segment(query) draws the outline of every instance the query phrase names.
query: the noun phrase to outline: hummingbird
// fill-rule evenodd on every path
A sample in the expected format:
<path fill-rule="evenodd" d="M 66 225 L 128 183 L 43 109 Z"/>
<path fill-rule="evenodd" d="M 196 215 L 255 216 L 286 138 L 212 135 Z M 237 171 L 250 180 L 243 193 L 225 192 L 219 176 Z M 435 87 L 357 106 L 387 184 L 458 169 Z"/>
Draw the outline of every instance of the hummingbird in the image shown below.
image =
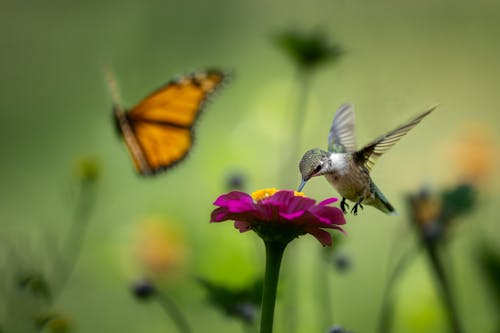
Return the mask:
<path fill-rule="evenodd" d="M 363 209 L 363 204 L 370 205 L 390 215 L 395 215 L 396 211 L 372 180 L 370 173 L 377 159 L 397 142 L 423 119 L 431 113 L 436 107 L 431 108 L 405 123 L 372 141 L 357 151 L 354 131 L 355 119 L 353 106 L 349 104 L 342 104 L 335 114 L 328 136 L 328 151 L 317 148 L 309 150 L 304 154 L 300 162 L 299 167 L 302 178 L 298 191 L 302 190 L 308 180 L 314 177 L 323 175 L 342 197 L 340 206 L 344 214 L 350 208 L 345 199 L 355 203 L 351 211 L 356 216 L 359 208 Z"/>

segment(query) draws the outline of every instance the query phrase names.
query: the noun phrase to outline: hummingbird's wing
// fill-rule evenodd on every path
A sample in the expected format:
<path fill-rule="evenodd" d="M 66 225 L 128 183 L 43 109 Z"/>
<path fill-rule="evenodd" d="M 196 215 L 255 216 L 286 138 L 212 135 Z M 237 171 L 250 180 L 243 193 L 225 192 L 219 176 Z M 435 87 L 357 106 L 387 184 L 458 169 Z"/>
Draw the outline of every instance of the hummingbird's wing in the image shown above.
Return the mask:
<path fill-rule="evenodd" d="M 335 114 L 328 137 L 328 148 L 329 152 L 343 153 L 356 151 L 356 145 L 354 131 L 355 118 L 353 106 L 349 104 L 342 104 Z"/>
<path fill-rule="evenodd" d="M 368 170 L 372 169 L 377 159 L 387 151 L 424 118 L 432 112 L 437 107 L 433 107 L 406 123 L 391 131 L 386 134 L 379 137 L 358 151 L 354 153 L 354 158 L 356 162 L 365 166 Z"/>

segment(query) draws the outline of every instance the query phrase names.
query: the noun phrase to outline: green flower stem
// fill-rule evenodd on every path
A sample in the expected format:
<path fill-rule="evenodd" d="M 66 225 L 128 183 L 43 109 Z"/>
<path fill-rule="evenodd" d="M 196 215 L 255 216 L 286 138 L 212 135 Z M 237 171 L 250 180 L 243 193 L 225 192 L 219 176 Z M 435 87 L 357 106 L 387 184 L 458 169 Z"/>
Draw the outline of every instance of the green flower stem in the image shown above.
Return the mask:
<path fill-rule="evenodd" d="M 460 325 L 457 309 L 453 299 L 452 293 L 450 287 L 442 262 L 439 256 L 438 249 L 435 244 L 428 242 L 425 245 L 432 269 L 434 270 L 435 276 L 440 287 L 442 292 L 443 301 L 448 313 L 450 327 L 450 331 L 454 333 L 463 333 L 463 329 Z"/>
<path fill-rule="evenodd" d="M 68 283 L 77 261 L 82 248 L 90 218 L 96 198 L 96 186 L 95 181 L 82 181 L 79 196 L 79 200 L 76 207 L 73 220 L 59 255 L 57 259 L 56 266 L 53 273 L 56 281 L 56 286 L 53 297 L 53 301 L 55 302 Z"/>
<path fill-rule="evenodd" d="M 398 260 L 393 269 L 388 280 L 384 291 L 383 298 L 379 320 L 378 329 L 378 333 L 388 333 L 392 332 L 392 320 L 394 312 L 394 303 L 392 297 L 393 290 L 402 274 L 409 263 L 416 255 L 417 251 L 411 250 L 406 253 Z"/>
<path fill-rule="evenodd" d="M 262 300 L 260 333 L 272 333 L 277 286 L 281 262 L 284 251 L 287 244 L 280 242 L 265 240 L 266 256 L 266 264 Z"/>
<path fill-rule="evenodd" d="M 156 298 L 164 310 L 167 315 L 171 317 L 179 333 L 190 333 L 192 332 L 190 328 L 186 318 L 180 310 L 176 305 L 174 301 L 164 293 L 157 292 L 156 293 Z"/>

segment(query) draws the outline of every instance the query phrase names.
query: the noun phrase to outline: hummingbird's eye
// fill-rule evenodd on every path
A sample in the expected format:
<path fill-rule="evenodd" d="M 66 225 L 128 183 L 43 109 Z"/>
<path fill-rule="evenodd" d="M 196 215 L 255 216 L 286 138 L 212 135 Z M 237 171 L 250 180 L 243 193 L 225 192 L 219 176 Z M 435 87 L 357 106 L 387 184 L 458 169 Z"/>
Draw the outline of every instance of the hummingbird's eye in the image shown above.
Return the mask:
<path fill-rule="evenodd" d="M 319 165 L 315 167 L 317 168 L 314 169 L 314 173 L 318 173 L 321 169 L 322 167 L 323 166 Z"/>

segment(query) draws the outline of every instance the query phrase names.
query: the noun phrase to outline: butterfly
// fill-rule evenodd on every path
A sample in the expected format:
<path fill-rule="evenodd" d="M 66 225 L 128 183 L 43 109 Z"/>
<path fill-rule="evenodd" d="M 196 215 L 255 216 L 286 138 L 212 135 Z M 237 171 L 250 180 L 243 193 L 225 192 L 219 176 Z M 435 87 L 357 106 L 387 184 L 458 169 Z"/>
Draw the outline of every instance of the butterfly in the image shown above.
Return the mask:
<path fill-rule="evenodd" d="M 143 99 L 131 109 L 127 111 L 121 105 L 115 81 L 107 71 L 108 81 L 113 95 L 113 117 L 117 127 L 128 149 L 137 172 L 142 175 L 153 175 L 166 170 L 181 161 L 188 153 L 192 147 L 194 134 L 193 127 L 208 97 L 219 88 L 226 79 L 226 75 L 218 70 L 206 70 L 182 76 L 169 82 Z"/>

